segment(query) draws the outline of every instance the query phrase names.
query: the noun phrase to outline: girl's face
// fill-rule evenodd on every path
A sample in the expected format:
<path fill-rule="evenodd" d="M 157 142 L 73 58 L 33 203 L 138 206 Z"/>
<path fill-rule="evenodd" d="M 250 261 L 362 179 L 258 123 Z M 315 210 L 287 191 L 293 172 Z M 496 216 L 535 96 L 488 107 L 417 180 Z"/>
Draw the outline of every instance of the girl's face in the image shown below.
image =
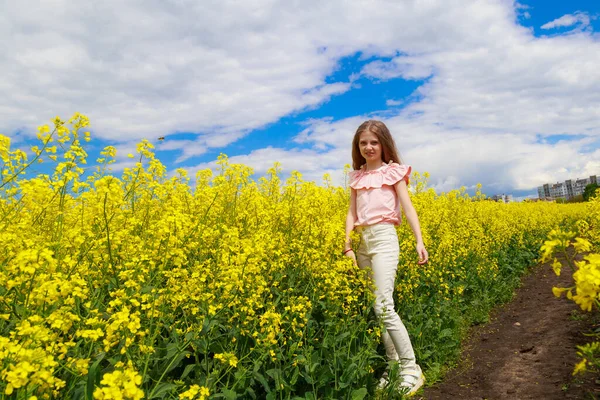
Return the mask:
<path fill-rule="evenodd" d="M 382 160 L 382 149 L 381 144 L 377 136 L 373 133 L 367 130 L 360 134 L 359 142 L 359 146 L 360 152 L 367 162 L 380 161 Z"/>

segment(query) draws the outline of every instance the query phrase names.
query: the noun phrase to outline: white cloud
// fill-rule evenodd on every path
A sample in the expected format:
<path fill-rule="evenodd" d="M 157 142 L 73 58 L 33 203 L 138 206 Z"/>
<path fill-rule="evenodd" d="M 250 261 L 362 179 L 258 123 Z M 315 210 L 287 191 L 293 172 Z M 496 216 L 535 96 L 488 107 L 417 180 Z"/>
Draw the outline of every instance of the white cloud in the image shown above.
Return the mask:
<path fill-rule="evenodd" d="M 157 149 L 163 151 L 178 150 L 181 154 L 176 158 L 175 163 L 180 163 L 192 157 L 202 155 L 212 148 L 222 148 L 244 136 L 247 132 L 239 131 L 234 131 L 232 132 L 212 133 L 201 135 L 197 139 L 193 140 L 186 139 L 182 140 L 172 140 L 168 139 L 164 142 L 157 145 Z"/>
<path fill-rule="evenodd" d="M 7 39 L 0 42 L 0 91 L 11 94 L 0 99 L 1 129 L 10 133 L 22 127 L 31 128 L 57 114 L 67 116 L 77 111 L 90 115 L 97 136 L 114 140 L 153 138 L 176 131 L 213 134 L 202 141 L 213 141 L 215 136 L 225 133 L 233 140 L 255 128 L 268 124 L 291 112 L 318 105 L 332 96 L 350 89 L 347 82 L 325 83 L 324 79 L 334 68 L 339 54 L 330 54 L 338 50 L 319 52 L 319 32 L 311 32 L 313 14 L 269 2 L 183 2 L 135 1 L 126 3 L 113 1 L 99 3 L 22 1 L 3 4 L 0 14 L 0 34 Z"/>
<path fill-rule="evenodd" d="M 394 56 L 400 48 L 406 52 L 426 52 L 481 42 L 481 38 L 470 34 L 474 30 L 486 29 L 500 15 L 513 13 L 509 8 L 495 1 L 487 4 L 476 2 L 466 7 L 437 1 L 420 4 L 380 0 L 371 3 L 309 0 L 299 3 L 264 1 L 243 2 L 229 1 L 143 1 L 90 3 L 82 0 L 43 2 L 25 0 L 4 3 L 0 15 L 0 34 L 9 40 L 0 41 L 0 91 L 11 94 L 0 99 L 0 129 L 10 133 L 22 127 L 30 128 L 57 114 L 66 116 L 77 110 L 90 115 L 97 136 L 117 140 L 151 138 L 174 132 L 223 133 L 248 131 L 272 122 L 289 113 L 318 105 L 332 96 L 351 89 L 348 82 L 325 84 L 325 77 L 334 70 L 340 58 L 360 51 L 367 55 Z M 466 12 L 476 16 L 468 28 L 456 23 Z M 407 66 L 402 73 L 417 76 L 425 73 Z"/>
<path fill-rule="evenodd" d="M 395 78 L 401 77 L 407 80 L 422 80 L 432 75 L 433 71 L 432 66 L 426 62 L 426 58 L 420 57 L 412 57 L 403 56 L 393 59 L 392 62 L 375 61 L 368 64 L 363 68 L 362 73 L 367 76 L 383 80 L 387 80 Z"/>
<path fill-rule="evenodd" d="M 386 100 L 386 105 L 390 107 L 394 106 L 398 106 L 404 104 L 404 102 L 403 100 L 399 100 L 390 99 Z"/>
<path fill-rule="evenodd" d="M 584 29 L 590 25 L 590 18 L 589 14 L 582 12 L 576 12 L 573 14 L 567 14 L 560 17 L 541 26 L 541 28 L 546 30 L 551 29 L 562 27 L 569 27 L 579 23 L 580 25 L 580 29 Z"/>
<path fill-rule="evenodd" d="M 392 132 L 403 162 L 420 173 L 429 172 L 431 176 L 429 184 L 439 193 L 463 186 L 469 189 L 482 182 L 484 190 L 490 193 L 509 193 L 513 190 L 530 190 L 544 183 L 596 174 L 600 174 L 600 149 L 590 152 L 586 152 L 597 138 L 591 137 L 575 140 L 563 140 L 553 144 L 540 142 L 535 134 L 507 133 L 493 133 L 479 129 L 465 129 L 455 130 L 436 125 L 429 125 L 418 119 L 397 116 L 390 118 L 381 117 Z M 322 120 L 316 121 L 299 136 L 298 140 L 305 144 L 312 143 L 315 148 L 330 147 L 336 149 L 329 154 L 319 154 L 319 158 L 315 158 L 315 164 L 320 167 L 318 159 L 326 159 L 336 162 L 339 167 L 350 160 L 352 137 L 356 128 L 366 117 L 338 121 Z M 264 159 L 287 159 L 288 153 L 272 154 Z"/>
<path fill-rule="evenodd" d="M 346 155 L 342 150 L 332 150 L 322 153 L 316 150 L 308 149 L 295 149 L 289 150 L 271 147 L 267 147 L 253 151 L 246 155 L 233 156 L 228 159 L 230 164 L 243 164 L 252 167 L 254 172 L 258 176 L 263 176 L 274 164 L 274 162 L 279 162 L 282 173 L 284 177 L 289 176 L 292 171 L 300 171 L 303 179 L 307 181 L 314 181 L 320 183 L 325 173 L 329 173 L 336 184 L 342 182 L 343 178 L 342 168 L 340 168 Z M 215 161 L 204 163 L 186 169 L 194 174 L 199 170 L 208 168 L 216 170 L 217 165 Z"/>
<path fill-rule="evenodd" d="M 0 130 L 10 134 L 22 128 L 31 129 L 55 115 L 67 116 L 76 110 L 90 115 L 96 136 L 128 145 L 143 137 L 154 138 L 175 132 L 200 133 L 195 139 L 164 141 L 158 149 L 177 151 L 180 162 L 215 148 L 224 148 L 249 132 L 295 112 L 318 106 L 333 96 L 352 90 L 357 74 L 330 84 L 325 78 L 335 71 L 341 58 L 361 52 L 364 58 L 375 57 L 361 70 L 362 76 L 382 80 L 395 79 L 428 80 L 407 100 L 391 94 L 387 105 L 407 104 L 401 111 L 382 111 L 373 115 L 385 119 L 394 130 L 402 155 L 419 170 L 432 172 L 432 184 L 443 191 L 454 185 L 471 186 L 479 181 L 499 189 L 531 189 L 543 182 L 579 174 L 596 173 L 598 152 L 585 150 L 591 138 L 552 145 L 536 142 L 537 135 L 582 134 L 592 138 L 600 136 L 600 40 L 589 29 L 589 15 L 580 12 L 551 21 L 543 27 L 574 26 L 587 28 L 567 35 L 538 38 L 515 21 L 528 8 L 510 0 L 401 2 L 394 0 L 359 2 L 307 0 L 301 3 L 270 1 L 174 1 L 36 2 L 27 0 L 2 4 L 0 19 L 0 47 L 0 92 L 10 94 L 0 98 Z M 298 146 L 311 146 L 310 150 L 265 148 L 234 159 L 248 162 L 260 173 L 277 160 L 285 162 L 284 168 L 300 170 L 319 181 L 324 171 L 339 171 L 349 160 L 349 143 L 358 124 L 372 115 L 334 121 L 330 118 L 307 122 L 306 128 L 295 140 Z"/>

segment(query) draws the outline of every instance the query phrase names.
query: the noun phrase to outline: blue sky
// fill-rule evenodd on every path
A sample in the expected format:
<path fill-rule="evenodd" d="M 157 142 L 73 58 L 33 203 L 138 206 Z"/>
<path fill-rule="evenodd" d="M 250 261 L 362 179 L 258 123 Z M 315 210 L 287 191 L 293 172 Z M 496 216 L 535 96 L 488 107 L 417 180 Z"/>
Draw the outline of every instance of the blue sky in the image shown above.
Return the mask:
<path fill-rule="evenodd" d="M 11 95 L 0 98 L 0 131 L 12 138 L 15 147 L 29 145 L 36 128 L 58 114 L 66 118 L 77 111 L 90 116 L 93 136 L 91 159 L 106 144 L 117 146 L 119 158 L 115 173 L 132 163 L 126 156 L 143 137 L 155 142 L 160 159 L 172 170 L 182 166 L 191 172 L 212 167 L 219 153 L 253 167 L 258 177 L 277 160 L 286 174 L 297 169 L 308 180 L 320 181 L 326 171 L 340 183 L 344 164 L 350 163 L 350 143 L 356 127 L 367 118 L 382 119 L 391 128 L 404 162 L 431 175 L 430 184 L 438 193 L 464 186 L 471 191 L 480 182 L 486 194 L 510 193 L 517 197 L 535 195 L 537 185 L 600 173 L 600 6 L 597 1 L 524 1 L 404 2 L 377 0 L 364 7 L 360 2 L 307 0 L 301 4 L 263 0 L 254 2 L 138 1 L 77 4 L 61 0 L 49 5 L 26 1 L 0 5 L 0 48 L 0 90 Z M 65 23 L 48 24 L 49 19 Z"/>

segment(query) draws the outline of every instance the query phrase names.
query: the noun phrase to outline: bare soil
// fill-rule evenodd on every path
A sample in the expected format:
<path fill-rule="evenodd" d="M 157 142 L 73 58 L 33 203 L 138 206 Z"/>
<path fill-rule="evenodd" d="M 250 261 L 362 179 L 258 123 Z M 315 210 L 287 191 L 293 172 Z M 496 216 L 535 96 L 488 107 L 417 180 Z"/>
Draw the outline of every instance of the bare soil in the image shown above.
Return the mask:
<path fill-rule="evenodd" d="M 447 373 L 442 382 L 425 389 L 421 399 L 569 399 L 597 399 L 600 394 L 600 384 L 595 383 L 596 378 L 592 374 L 582 377 L 572 375 L 573 367 L 577 363 L 576 346 L 592 341 L 584 335 L 597 327 L 597 318 L 592 314 L 583 312 L 573 301 L 554 297 L 551 290 L 553 286 L 567 287 L 573 285 L 570 268 L 564 267 L 560 277 L 556 277 L 548 263 L 536 267 L 524 278 L 512 301 L 494 311 L 488 324 L 474 328 L 463 345 L 462 355 L 457 367 Z"/>

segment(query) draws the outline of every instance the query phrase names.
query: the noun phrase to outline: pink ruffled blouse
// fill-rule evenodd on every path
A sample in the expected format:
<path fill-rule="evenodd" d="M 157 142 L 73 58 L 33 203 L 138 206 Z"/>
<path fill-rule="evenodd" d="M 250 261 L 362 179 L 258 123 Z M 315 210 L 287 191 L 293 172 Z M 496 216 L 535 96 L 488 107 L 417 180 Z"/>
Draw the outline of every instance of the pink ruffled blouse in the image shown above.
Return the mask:
<path fill-rule="evenodd" d="M 354 170 L 349 173 L 350 181 L 350 187 L 356 190 L 356 205 L 357 219 L 354 226 L 368 226 L 383 222 L 399 225 L 401 221 L 401 216 L 398 212 L 398 200 L 394 186 L 398 181 L 405 180 L 408 185 L 411 170 L 411 166 L 394 163 L 390 164 L 386 164 L 376 170 L 366 171 L 364 164 L 360 170 Z"/>

